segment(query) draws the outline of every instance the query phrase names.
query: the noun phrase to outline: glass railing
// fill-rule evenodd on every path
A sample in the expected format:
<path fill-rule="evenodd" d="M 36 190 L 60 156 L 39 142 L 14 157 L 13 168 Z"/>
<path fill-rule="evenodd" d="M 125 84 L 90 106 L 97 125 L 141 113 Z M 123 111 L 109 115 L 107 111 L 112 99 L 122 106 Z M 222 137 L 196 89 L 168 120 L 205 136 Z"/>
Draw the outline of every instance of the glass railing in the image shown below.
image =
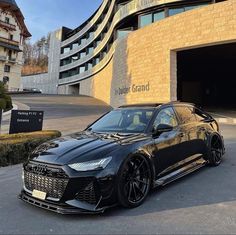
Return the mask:
<path fill-rule="evenodd" d="M 109 1 L 110 0 L 104 0 L 101 6 L 93 18 L 84 28 L 74 35 L 68 39 L 62 42 L 62 47 L 63 47 L 71 43 L 80 37 L 81 37 L 86 33 L 89 31 L 89 30 L 97 21 L 98 20 L 105 9 Z"/>
<path fill-rule="evenodd" d="M 96 32 L 93 33 L 93 37 L 91 37 L 83 41 L 77 48 L 67 51 L 66 52 L 66 53 L 61 54 L 61 59 L 63 59 L 73 55 L 74 54 L 86 48 L 87 47 L 100 36 L 102 32 L 107 24 L 111 16 L 114 9 L 115 4 L 115 0 L 112 0 L 111 5 L 103 21 L 99 26 L 96 31 Z M 75 41 L 79 38 L 77 37 L 78 38 L 74 38 L 71 43 Z M 65 45 L 63 42 L 61 46 L 68 46 L 68 43 Z"/>
<path fill-rule="evenodd" d="M 95 48 L 93 52 L 88 54 L 82 58 L 78 60 L 67 65 L 63 66 L 60 68 L 60 72 L 63 72 L 85 64 L 85 63 L 90 61 L 98 55 L 103 49 L 107 44 L 113 34 L 114 31 L 116 26 L 120 21 L 129 16 L 138 12 L 157 5 L 169 2 L 173 2 L 173 0 L 138 0 L 132 0 L 134 1 L 128 3 L 118 10 L 114 16 L 113 20 L 109 29 L 101 43 Z M 108 62 L 112 55 L 114 51 L 115 45 L 117 44 L 117 40 L 112 46 L 109 51 L 99 63 L 92 68 L 80 74 L 66 78 L 65 77 L 61 83 L 65 82 L 64 81 L 64 80 L 68 83 L 69 81 L 73 82 L 77 79 L 79 80 L 91 76 L 95 73 L 96 73 L 104 67 L 104 64 L 108 63 Z"/>

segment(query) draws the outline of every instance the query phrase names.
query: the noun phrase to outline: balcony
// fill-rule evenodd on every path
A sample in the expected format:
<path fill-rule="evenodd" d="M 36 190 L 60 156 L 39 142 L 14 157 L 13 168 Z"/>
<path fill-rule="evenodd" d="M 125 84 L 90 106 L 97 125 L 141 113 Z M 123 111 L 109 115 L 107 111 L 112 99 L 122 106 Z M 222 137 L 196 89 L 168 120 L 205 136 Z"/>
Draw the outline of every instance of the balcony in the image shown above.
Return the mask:
<path fill-rule="evenodd" d="M 0 42 L 15 46 L 19 47 L 17 46 L 19 46 L 19 42 L 14 40 L 9 39 L 2 37 L 0 37 Z"/>
<path fill-rule="evenodd" d="M 0 20 L 0 27 L 5 28 L 9 30 L 15 31 L 16 30 L 16 26 L 12 24 L 8 23 L 4 21 Z"/>
<path fill-rule="evenodd" d="M 16 63 L 16 58 L 8 57 L 8 62 L 10 63 L 14 63 L 12 64 Z"/>
<path fill-rule="evenodd" d="M 6 62 L 5 61 L 7 60 L 7 56 L 0 56 L 0 61 Z"/>

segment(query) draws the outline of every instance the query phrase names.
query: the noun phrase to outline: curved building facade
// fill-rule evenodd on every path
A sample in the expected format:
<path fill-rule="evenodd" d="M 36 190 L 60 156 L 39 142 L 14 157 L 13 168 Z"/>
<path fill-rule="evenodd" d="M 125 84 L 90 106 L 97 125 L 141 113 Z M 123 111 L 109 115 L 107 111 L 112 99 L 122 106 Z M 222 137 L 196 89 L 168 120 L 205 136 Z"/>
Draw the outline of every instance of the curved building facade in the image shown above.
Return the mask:
<path fill-rule="evenodd" d="M 52 51 L 57 54 L 50 63 L 49 71 L 54 71 L 54 77 L 57 82 L 57 92 L 61 94 L 75 94 L 89 95 L 100 99 L 113 106 L 118 106 L 123 104 L 155 102 L 164 102 L 178 99 L 202 104 L 211 100 L 213 104 L 217 103 L 217 98 L 221 93 L 227 94 L 224 102 L 235 98 L 231 89 L 235 85 L 233 65 L 236 37 L 236 1 L 232 0 L 219 1 L 215 0 L 104 0 L 98 10 L 84 24 L 73 30 L 65 28 L 55 33 L 58 42 Z M 222 80 L 229 85 L 222 86 Z M 221 67 L 221 71 L 217 70 Z"/>

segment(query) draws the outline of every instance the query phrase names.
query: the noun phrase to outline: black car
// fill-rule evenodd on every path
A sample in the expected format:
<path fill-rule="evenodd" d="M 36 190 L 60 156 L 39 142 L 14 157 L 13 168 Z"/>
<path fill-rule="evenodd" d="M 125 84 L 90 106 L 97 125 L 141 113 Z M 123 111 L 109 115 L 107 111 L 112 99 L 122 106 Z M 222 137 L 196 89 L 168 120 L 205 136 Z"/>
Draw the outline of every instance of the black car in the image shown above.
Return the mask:
<path fill-rule="evenodd" d="M 104 115 L 82 132 L 48 142 L 38 147 L 32 154 L 29 161 L 23 165 L 23 175 L 24 187 L 19 197 L 24 201 L 45 209 L 65 214 L 69 214 L 85 212 L 90 213 L 103 212 L 107 208 L 118 204 L 130 208 L 137 207 L 143 203 L 151 188 L 165 185 L 208 164 L 212 166 L 218 166 L 221 162 L 225 151 L 223 139 L 219 132 L 219 127 L 216 121 L 208 114 L 192 104 L 176 102 L 165 104 L 148 104 L 123 106 Z"/>

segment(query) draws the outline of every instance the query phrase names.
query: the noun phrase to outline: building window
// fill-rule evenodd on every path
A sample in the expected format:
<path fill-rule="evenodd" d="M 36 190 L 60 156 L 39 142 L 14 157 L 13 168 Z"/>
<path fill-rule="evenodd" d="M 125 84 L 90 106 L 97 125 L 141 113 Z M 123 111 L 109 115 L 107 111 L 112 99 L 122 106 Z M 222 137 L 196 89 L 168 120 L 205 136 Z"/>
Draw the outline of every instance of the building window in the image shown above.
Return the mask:
<path fill-rule="evenodd" d="M 81 45 L 85 44 L 87 39 L 86 38 L 82 38 L 84 39 L 81 39 L 80 43 Z"/>
<path fill-rule="evenodd" d="M 127 28 L 125 29 L 121 29 L 117 30 L 117 38 L 121 38 L 126 37 L 129 33 L 133 31 L 132 28 Z"/>
<path fill-rule="evenodd" d="M 4 75 L 3 80 L 4 85 L 7 85 L 9 82 L 9 77 L 5 76 Z"/>
<path fill-rule="evenodd" d="M 10 22 L 10 18 L 9 17 L 5 17 L 5 21 L 8 25 Z"/>
<path fill-rule="evenodd" d="M 98 64 L 100 62 L 100 58 L 98 56 L 96 59 L 95 57 L 93 62 L 94 66 Z"/>
<path fill-rule="evenodd" d="M 140 26 L 141 28 L 152 23 L 152 14 L 147 14 L 149 15 L 142 15 L 140 18 Z"/>
<path fill-rule="evenodd" d="M 87 62 L 87 70 L 88 70 L 92 69 L 93 65 L 90 61 L 88 64 Z"/>
<path fill-rule="evenodd" d="M 69 75 L 69 76 L 73 76 L 78 74 L 78 69 L 76 68 L 77 69 L 70 70 Z"/>
<path fill-rule="evenodd" d="M 64 48 L 63 49 L 63 54 L 66 53 L 68 53 L 70 51 L 70 47 L 66 47 Z"/>
<path fill-rule="evenodd" d="M 184 12 L 184 8 L 171 8 L 173 9 L 169 9 L 169 16 L 171 16 Z"/>
<path fill-rule="evenodd" d="M 209 3 L 202 3 L 202 4 L 190 6 L 186 6 L 185 9 L 185 11 L 191 10 L 201 7 L 209 5 Z"/>
<path fill-rule="evenodd" d="M 12 68 L 8 65 L 5 65 L 4 68 L 4 72 L 10 72 L 10 68 Z"/>
<path fill-rule="evenodd" d="M 86 52 L 81 52 L 80 55 L 80 59 L 86 56 Z"/>
<path fill-rule="evenodd" d="M 85 72 L 85 66 L 81 66 L 80 68 L 79 66 L 79 73 L 81 73 Z"/>
<path fill-rule="evenodd" d="M 165 18 L 165 12 L 163 11 L 159 11 L 161 12 L 154 13 L 154 19 L 153 17 L 154 22 L 161 20 Z"/>
<path fill-rule="evenodd" d="M 80 58 L 79 57 L 78 55 L 74 55 L 73 57 L 72 55 L 72 62 L 76 61 Z"/>
<path fill-rule="evenodd" d="M 94 37 L 94 32 L 90 32 L 88 38 L 90 38 Z"/>
<path fill-rule="evenodd" d="M 75 49 L 79 47 L 78 41 L 77 43 L 73 43 L 72 45 L 72 49 Z"/>
<path fill-rule="evenodd" d="M 71 62 L 70 58 L 69 58 L 62 60 L 62 61 L 61 65 L 64 66 L 70 63 L 71 63 Z"/>
<path fill-rule="evenodd" d="M 93 47 L 89 47 L 88 50 L 88 54 L 93 53 L 94 49 Z"/>

